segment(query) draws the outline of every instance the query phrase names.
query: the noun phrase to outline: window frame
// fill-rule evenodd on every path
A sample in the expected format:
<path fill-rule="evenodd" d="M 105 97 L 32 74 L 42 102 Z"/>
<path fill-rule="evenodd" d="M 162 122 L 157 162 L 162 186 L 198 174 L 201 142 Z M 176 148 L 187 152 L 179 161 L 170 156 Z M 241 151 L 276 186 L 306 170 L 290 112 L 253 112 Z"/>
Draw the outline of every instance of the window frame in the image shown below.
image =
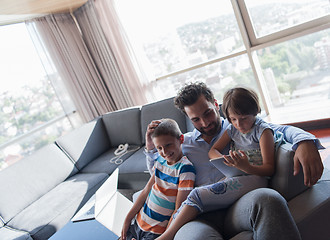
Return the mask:
<path fill-rule="evenodd" d="M 267 94 L 268 90 L 264 78 L 259 60 L 257 55 L 256 50 L 276 45 L 276 44 L 294 39 L 316 32 L 330 28 L 330 14 L 316 19 L 299 24 L 277 32 L 258 38 L 255 33 L 253 28 L 252 21 L 250 17 L 244 0 L 230 0 L 233 8 L 234 14 L 236 18 L 245 48 L 245 50 L 238 51 L 224 56 L 207 61 L 160 76 L 156 77 L 155 79 L 151 80 L 150 84 L 166 78 L 171 77 L 215 63 L 245 54 L 247 54 L 258 88 L 263 106 L 264 106 L 265 114 L 270 115 L 271 101 L 269 94 Z"/>
<path fill-rule="evenodd" d="M 261 37 L 257 37 L 247 8 L 244 0 L 231 0 L 233 5 L 236 4 L 238 5 L 238 9 L 235 11 L 239 11 L 241 15 L 244 22 L 247 33 L 249 37 L 250 43 L 252 48 L 256 49 L 263 48 L 285 41 L 315 32 L 320 31 L 326 29 L 330 27 L 330 15 L 325 16 L 296 25 Z"/>

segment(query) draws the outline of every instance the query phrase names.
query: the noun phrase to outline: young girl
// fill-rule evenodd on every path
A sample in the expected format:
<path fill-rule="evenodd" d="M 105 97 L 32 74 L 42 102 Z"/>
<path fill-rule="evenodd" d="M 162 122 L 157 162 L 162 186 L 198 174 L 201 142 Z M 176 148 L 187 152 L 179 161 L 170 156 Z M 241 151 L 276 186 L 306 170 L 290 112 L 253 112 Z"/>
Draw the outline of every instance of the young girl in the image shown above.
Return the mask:
<path fill-rule="evenodd" d="M 224 133 L 215 143 L 209 152 L 209 157 L 212 158 L 224 157 L 226 165 L 238 168 L 247 174 L 225 179 L 214 184 L 209 185 L 196 188 L 190 193 L 187 199 L 181 206 L 167 230 L 157 239 L 173 239 L 175 234 L 181 226 L 195 218 L 198 214 L 219 209 L 228 207 L 246 193 L 257 188 L 267 187 L 267 180 L 266 176 L 271 176 L 274 172 L 274 158 L 275 152 L 273 131 L 268 124 L 257 116 L 260 111 L 257 94 L 251 90 L 243 88 L 233 88 L 226 92 L 223 101 L 222 109 L 231 124 Z M 231 149 L 228 156 L 221 154 L 221 151 L 231 142 Z"/>

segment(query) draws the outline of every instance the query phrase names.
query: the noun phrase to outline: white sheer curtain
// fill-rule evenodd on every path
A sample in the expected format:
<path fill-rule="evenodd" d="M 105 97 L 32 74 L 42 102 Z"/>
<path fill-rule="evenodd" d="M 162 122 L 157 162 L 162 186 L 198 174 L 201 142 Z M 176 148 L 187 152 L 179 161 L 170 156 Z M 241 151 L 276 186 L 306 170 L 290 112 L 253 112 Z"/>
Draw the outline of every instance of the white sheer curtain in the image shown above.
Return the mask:
<path fill-rule="evenodd" d="M 84 121 L 88 121 L 104 113 L 118 109 L 118 108 L 99 72 L 85 44 L 74 20 L 70 14 L 58 14 L 54 15 L 50 15 L 32 20 L 26 22 L 31 34 L 36 33 L 39 35 L 51 57 L 70 94 L 71 95 L 79 113 Z"/>
<path fill-rule="evenodd" d="M 74 12 L 74 16 L 75 16 L 82 33 L 83 38 L 103 79 L 116 103 L 119 108 L 123 108 L 130 106 L 137 105 L 131 92 L 135 88 L 130 88 L 128 85 L 129 77 L 124 78 L 121 69 L 119 68 L 117 59 L 109 45 L 99 21 L 93 2 L 91 0 Z"/>
<path fill-rule="evenodd" d="M 147 90 L 150 85 L 149 84 L 148 79 L 142 70 L 133 52 L 115 8 L 115 4 L 113 0 L 89 0 L 94 2 L 95 9 L 100 23 L 111 48 L 116 59 L 120 70 L 130 91 L 132 94 L 132 98 L 138 106 L 146 103 Z"/>

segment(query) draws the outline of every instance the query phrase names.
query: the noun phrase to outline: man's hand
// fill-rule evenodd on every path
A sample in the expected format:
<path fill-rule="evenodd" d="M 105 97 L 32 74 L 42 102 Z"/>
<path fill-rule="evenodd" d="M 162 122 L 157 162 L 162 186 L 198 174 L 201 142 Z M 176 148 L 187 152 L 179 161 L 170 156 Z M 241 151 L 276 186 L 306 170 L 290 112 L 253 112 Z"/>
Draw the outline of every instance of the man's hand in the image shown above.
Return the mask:
<path fill-rule="evenodd" d="M 155 148 L 155 147 L 151 138 L 151 136 L 154 131 L 154 129 L 162 122 L 159 120 L 155 120 L 153 121 L 148 125 L 146 133 L 146 138 L 145 136 L 146 140 L 146 148 L 147 150 L 151 150 Z"/>
<path fill-rule="evenodd" d="M 299 143 L 294 156 L 294 175 L 298 174 L 300 170 L 300 164 L 302 165 L 304 176 L 304 183 L 305 185 L 310 187 L 316 183 L 321 176 L 323 172 L 324 167 L 318 150 L 313 141 L 303 141 Z"/>

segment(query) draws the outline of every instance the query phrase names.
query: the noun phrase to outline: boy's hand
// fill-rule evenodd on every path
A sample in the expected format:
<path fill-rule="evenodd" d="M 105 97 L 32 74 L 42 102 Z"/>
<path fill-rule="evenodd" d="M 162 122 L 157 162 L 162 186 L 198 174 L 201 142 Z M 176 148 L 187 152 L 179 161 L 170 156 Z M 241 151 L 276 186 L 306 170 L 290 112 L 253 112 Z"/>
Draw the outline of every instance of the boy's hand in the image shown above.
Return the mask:
<path fill-rule="evenodd" d="M 155 147 L 152 140 L 151 136 L 154 131 L 154 129 L 162 122 L 159 120 L 154 120 L 148 125 L 146 133 L 146 148 L 147 150 L 151 150 L 155 148 Z"/>
<path fill-rule="evenodd" d="M 126 240 L 127 234 L 127 232 L 131 224 L 131 220 L 125 219 L 125 221 L 124 221 L 121 233 L 121 238 L 122 240 Z"/>

